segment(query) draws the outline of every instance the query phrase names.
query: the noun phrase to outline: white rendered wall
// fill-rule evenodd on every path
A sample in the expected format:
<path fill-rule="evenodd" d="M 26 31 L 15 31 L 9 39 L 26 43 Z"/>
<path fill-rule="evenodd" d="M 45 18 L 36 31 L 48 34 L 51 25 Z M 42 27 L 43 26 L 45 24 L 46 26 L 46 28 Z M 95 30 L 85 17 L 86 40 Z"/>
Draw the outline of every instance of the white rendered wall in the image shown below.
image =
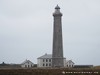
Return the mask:
<path fill-rule="evenodd" d="M 37 62 L 37 67 L 50 67 L 52 66 L 52 58 L 50 63 L 49 60 L 50 58 L 46 59 L 40 59 L 37 60 L 38 64 Z M 67 68 L 72 67 L 74 66 L 74 63 L 71 61 L 66 61 L 66 58 L 64 58 L 64 67 L 69 67 Z M 48 66 L 45 65 L 47 64 L 51 64 L 51 66 L 48 65 Z M 48 62 L 45 61 L 48 60 Z M 44 62 L 42 61 L 44 60 Z M 44 66 L 43 65 L 44 63 Z"/>
<path fill-rule="evenodd" d="M 25 63 L 20 66 L 24 68 L 27 67 L 25 68 L 30 68 L 34 66 L 34 64 L 30 62 L 26 63 Z"/>
<path fill-rule="evenodd" d="M 52 60 L 53 59 L 38 59 L 38 66 L 36 67 L 51 67 L 52 66 Z M 51 60 L 50 62 L 49 60 L 50 60 Z M 47 61 L 46 62 L 46 60 L 47 60 Z"/>

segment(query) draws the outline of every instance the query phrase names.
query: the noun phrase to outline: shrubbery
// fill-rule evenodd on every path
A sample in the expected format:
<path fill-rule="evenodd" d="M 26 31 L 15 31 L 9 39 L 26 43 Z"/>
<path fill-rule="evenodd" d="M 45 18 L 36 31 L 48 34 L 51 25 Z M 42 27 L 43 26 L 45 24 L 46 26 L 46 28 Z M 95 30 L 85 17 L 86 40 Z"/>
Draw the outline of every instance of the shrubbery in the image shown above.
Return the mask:
<path fill-rule="evenodd" d="M 68 69 L 64 68 L 56 69 L 58 68 L 54 69 L 40 69 L 34 68 L 36 69 L 0 69 L 0 75 L 100 75 L 100 69 L 92 69 L 94 68 L 90 69 L 78 69 L 80 68 L 74 69 Z M 88 74 L 88 72 L 89 72 L 89 73 Z"/>

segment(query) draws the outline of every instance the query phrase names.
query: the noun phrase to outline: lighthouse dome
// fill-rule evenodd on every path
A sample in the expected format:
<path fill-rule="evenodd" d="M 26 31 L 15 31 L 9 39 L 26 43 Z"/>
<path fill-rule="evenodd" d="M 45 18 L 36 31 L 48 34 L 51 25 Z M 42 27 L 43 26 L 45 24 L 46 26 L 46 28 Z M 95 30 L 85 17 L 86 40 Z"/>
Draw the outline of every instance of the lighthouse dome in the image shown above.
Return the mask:
<path fill-rule="evenodd" d="M 57 5 L 55 8 L 55 13 L 54 11 L 53 16 L 62 16 L 62 13 L 60 11 L 60 7 Z"/>

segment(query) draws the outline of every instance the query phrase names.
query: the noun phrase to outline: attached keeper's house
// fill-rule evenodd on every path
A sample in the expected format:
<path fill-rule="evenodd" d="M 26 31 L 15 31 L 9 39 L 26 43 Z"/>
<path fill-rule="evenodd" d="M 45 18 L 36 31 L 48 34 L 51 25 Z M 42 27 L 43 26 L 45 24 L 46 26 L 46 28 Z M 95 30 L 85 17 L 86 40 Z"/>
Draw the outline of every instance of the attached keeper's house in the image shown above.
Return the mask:
<path fill-rule="evenodd" d="M 52 55 L 50 54 L 44 54 L 44 55 L 38 58 L 37 59 L 37 67 L 52 67 Z M 74 67 L 74 62 L 71 60 L 66 60 L 66 58 L 64 58 L 64 67 L 69 67 L 67 68 L 72 67 Z"/>

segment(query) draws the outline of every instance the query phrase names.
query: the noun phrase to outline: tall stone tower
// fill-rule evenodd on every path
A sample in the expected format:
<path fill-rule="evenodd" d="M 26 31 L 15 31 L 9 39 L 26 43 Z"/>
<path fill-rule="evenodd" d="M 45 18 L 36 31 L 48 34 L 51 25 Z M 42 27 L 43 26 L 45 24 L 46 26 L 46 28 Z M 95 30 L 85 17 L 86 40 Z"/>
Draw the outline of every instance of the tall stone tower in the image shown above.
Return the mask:
<path fill-rule="evenodd" d="M 55 8 L 55 12 L 53 14 L 54 19 L 54 23 L 53 36 L 53 45 L 52 58 L 52 67 L 63 67 L 64 66 L 63 55 L 63 46 L 62 33 L 62 24 L 61 20 L 62 14 L 60 11 L 60 7 L 57 5 Z"/>

